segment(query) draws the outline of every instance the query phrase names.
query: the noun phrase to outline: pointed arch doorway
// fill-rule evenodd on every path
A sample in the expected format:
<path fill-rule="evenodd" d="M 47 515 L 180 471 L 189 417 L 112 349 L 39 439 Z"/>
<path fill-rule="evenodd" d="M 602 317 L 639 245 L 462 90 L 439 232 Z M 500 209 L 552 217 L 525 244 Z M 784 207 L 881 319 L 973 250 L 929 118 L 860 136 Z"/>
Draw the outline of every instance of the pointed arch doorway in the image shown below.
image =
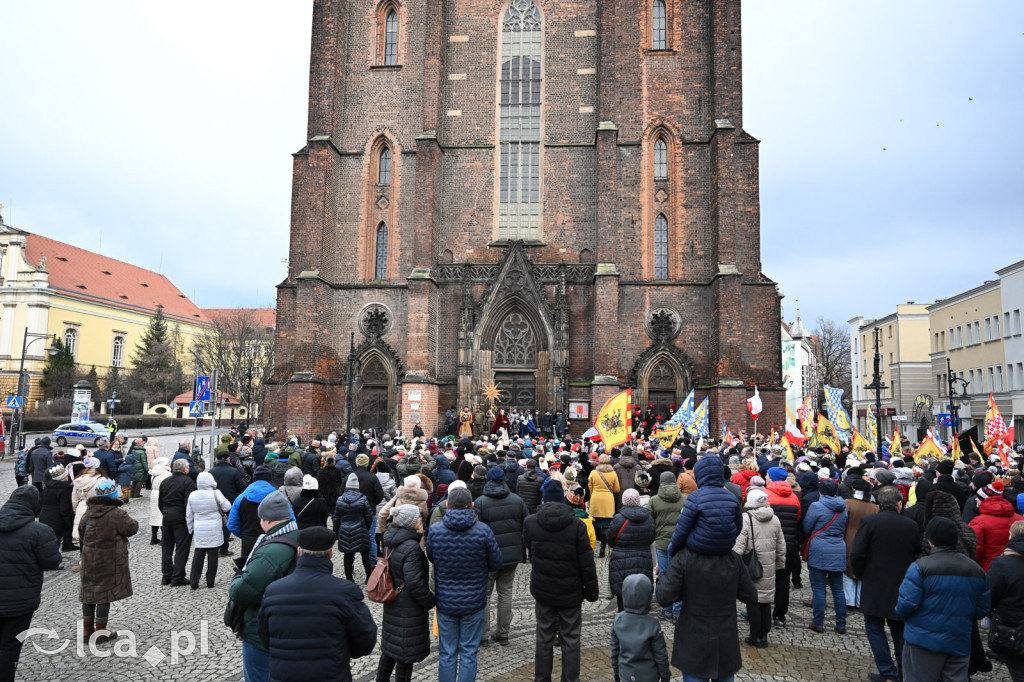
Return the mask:
<path fill-rule="evenodd" d="M 501 399 L 497 407 L 504 408 L 533 409 L 537 407 L 536 398 L 537 344 L 535 332 L 526 317 L 521 312 L 513 312 L 507 315 L 499 327 L 493 344 L 491 360 L 494 371 L 494 380 L 501 391 Z"/>

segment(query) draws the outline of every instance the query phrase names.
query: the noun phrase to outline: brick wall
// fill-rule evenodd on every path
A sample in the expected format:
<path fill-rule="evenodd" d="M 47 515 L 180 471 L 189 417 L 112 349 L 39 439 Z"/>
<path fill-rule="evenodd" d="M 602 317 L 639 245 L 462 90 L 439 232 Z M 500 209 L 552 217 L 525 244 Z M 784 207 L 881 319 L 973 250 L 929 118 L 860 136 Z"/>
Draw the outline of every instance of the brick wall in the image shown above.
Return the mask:
<path fill-rule="evenodd" d="M 754 382 L 760 387 L 767 419 L 784 423 L 780 397 L 779 300 L 773 283 L 761 274 L 757 141 L 742 129 L 740 0 L 668 1 L 669 50 L 651 51 L 648 0 L 543 0 L 542 242 L 528 247 L 534 263 L 611 263 L 619 274 L 568 286 L 571 397 L 591 400 L 593 412 L 619 385 L 588 386 L 596 375 L 612 375 L 622 386 L 651 342 L 643 324 L 653 307 L 677 310 L 683 325 L 672 343 L 699 390 L 712 398 L 712 424 L 743 419 Z M 308 143 L 294 158 L 289 278 L 279 287 L 276 373 L 268 394 L 273 412 L 308 429 L 337 412 L 349 334 L 362 307 L 378 302 L 391 309 L 395 322 L 384 340 L 401 357 L 409 384 L 397 387 L 404 397 L 412 384 L 424 391 L 419 415 L 427 429 L 449 404 L 467 402 L 458 392 L 456 372 L 462 285 L 436 282 L 438 262 L 497 263 L 505 249 L 489 245 L 495 238 L 500 26 L 504 4 L 452 0 L 441 7 L 415 0 L 401 4 L 399 66 L 376 67 L 375 1 L 315 0 L 311 62 Z M 669 282 L 653 282 L 653 220 L 661 212 L 669 219 Z M 373 231 L 383 215 L 389 220 L 388 285 L 369 284 L 375 254 Z M 377 188 L 371 149 L 384 136 L 394 148 L 391 187 Z M 652 144 L 659 133 L 669 141 L 669 180 L 654 181 Z M 467 288 L 477 310 L 490 286 L 476 282 Z M 554 286 L 544 285 L 543 298 L 554 308 Z M 409 429 L 405 399 L 395 410 Z"/>

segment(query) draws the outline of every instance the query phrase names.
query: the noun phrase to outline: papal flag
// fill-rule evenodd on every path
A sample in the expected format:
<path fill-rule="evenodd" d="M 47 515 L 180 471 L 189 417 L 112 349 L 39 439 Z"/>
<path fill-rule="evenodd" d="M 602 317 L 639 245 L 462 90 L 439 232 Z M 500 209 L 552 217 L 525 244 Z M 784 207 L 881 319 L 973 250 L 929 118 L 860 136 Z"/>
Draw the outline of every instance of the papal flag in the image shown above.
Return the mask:
<path fill-rule="evenodd" d="M 786 454 L 787 459 L 791 462 L 795 461 L 792 445 L 790 441 L 790 435 L 787 433 L 781 437 L 780 444 L 784 447 Z"/>
<path fill-rule="evenodd" d="M 841 402 L 844 390 L 839 388 L 833 387 L 823 384 L 824 389 L 826 396 L 826 403 L 829 420 L 832 422 L 837 432 L 839 439 L 844 442 L 849 442 L 852 427 L 848 413 Z"/>
<path fill-rule="evenodd" d="M 874 444 L 870 442 L 855 428 L 852 431 L 852 442 L 851 447 L 852 451 L 856 452 L 862 455 L 867 452 L 875 452 L 875 448 Z"/>
<path fill-rule="evenodd" d="M 838 454 L 841 450 L 840 442 L 834 426 L 829 419 L 823 415 L 819 415 L 816 433 L 819 442 L 821 446 L 828 447 L 834 454 Z"/>
<path fill-rule="evenodd" d="M 920 463 L 924 458 L 933 457 L 937 459 L 943 459 L 945 454 L 930 434 L 923 439 L 914 455 L 914 459 L 916 463 Z"/>
<path fill-rule="evenodd" d="M 890 458 L 901 457 L 902 455 L 902 448 L 900 434 L 898 428 L 894 428 L 894 432 L 891 444 L 889 450 L 890 454 Z"/>
<path fill-rule="evenodd" d="M 706 396 L 701 404 L 694 410 L 691 420 L 686 424 L 685 428 L 688 433 L 697 438 L 706 437 L 709 435 L 709 400 Z"/>
<path fill-rule="evenodd" d="M 632 409 L 631 404 L 631 389 L 626 389 L 608 399 L 597 415 L 594 425 L 607 450 L 616 447 L 628 441 L 632 431 L 631 426 Z"/>

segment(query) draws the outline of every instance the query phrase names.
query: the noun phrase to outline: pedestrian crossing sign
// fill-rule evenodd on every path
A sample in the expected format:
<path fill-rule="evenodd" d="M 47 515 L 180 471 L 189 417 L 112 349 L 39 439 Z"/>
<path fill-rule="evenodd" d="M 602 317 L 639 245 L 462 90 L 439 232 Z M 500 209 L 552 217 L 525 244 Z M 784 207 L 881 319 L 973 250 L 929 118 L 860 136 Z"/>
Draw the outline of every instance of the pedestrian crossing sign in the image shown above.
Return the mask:
<path fill-rule="evenodd" d="M 202 417 L 204 414 L 204 403 L 201 401 L 190 401 L 189 415 L 192 417 Z"/>
<path fill-rule="evenodd" d="M 16 410 L 21 408 L 21 404 L 22 398 L 19 396 L 8 396 L 6 402 L 6 408 Z"/>

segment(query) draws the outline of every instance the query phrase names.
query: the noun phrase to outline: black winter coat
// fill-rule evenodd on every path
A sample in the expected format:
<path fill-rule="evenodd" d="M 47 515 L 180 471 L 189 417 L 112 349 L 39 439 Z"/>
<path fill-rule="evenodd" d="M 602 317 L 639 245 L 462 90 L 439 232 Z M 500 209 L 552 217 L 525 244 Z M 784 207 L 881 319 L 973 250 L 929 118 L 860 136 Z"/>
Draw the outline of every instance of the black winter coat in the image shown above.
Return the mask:
<path fill-rule="evenodd" d="M 217 482 L 217 489 L 228 501 L 233 502 L 238 495 L 246 488 L 239 470 L 228 462 L 218 462 L 210 469 L 210 473 Z"/>
<path fill-rule="evenodd" d="M 475 502 L 483 493 L 484 489 L 488 481 L 485 479 L 472 478 L 467 486 Z"/>
<path fill-rule="evenodd" d="M 197 489 L 196 482 L 188 475 L 180 473 L 174 473 L 161 482 L 159 489 L 158 507 L 162 514 L 164 525 L 175 524 L 185 524 L 186 508 L 189 495 Z"/>
<path fill-rule="evenodd" d="M 538 507 L 541 503 L 541 486 L 546 479 L 535 469 L 527 469 L 526 473 L 518 478 L 518 494 L 526 506 L 530 514 L 536 513 Z"/>
<path fill-rule="evenodd" d="M 335 467 L 323 467 L 316 476 L 318 481 L 318 491 L 325 501 L 329 510 L 333 510 L 336 505 L 337 499 L 340 494 L 342 485 L 342 472 Z"/>
<path fill-rule="evenodd" d="M 58 539 L 63 537 L 65 530 L 71 530 L 74 522 L 75 512 L 71 502 L 72 484 L 65 480 L 59 481 L 48 478 L 41 493 L 41 507 L 38 520 L 53 529 Z"/>
<path fill-rule="evenodd" d="M 0 510 L 0 617 L 17 616 L 35 611 L 39 606 L 44 571 L 58 569 L 62 560 L 56 537 L 49 527 L 34 520 L 40 505 L 39 491 L 33 486 L 26 485 L 16 489 Z"/>
<path fill-rule="evenodd" d="M 431 638 L 429 614 L 435 603 L 434 595 L 429 588 L 429 571 L 427 559 L 420 546 L 420 534 L 412 530 L 393 525 L 384 533 L 383 542 L 386 552 L 390 550 L 389 567 L 394 586 L 403 586 L 398 596 L 383 605 L 381 644 L 382 653 L 399 662 L 420 662 L 430 654 Z"/>
<path fill-rule="evenodd" d="M 293 505 L 293 510 L 299 530 L 314 526 L 327 526 L 327 520 L 330 514 L 326 501 L 320 497 L 317 490 L 303 490 Z"/>
<path fill-rule="evenodd" d="M 309 680 L 334 680 L 346 682 L 351 680 L 350 659 L 367 655 L 372 652 L 376 642 L 377 627 L 363 599 L 362 591 L 355 584 L 332 575 L 332 561 L 324 558 L 299 556 L 293 573 L 272 582 L 265 590 L 258 615 L 260 640 L 270 653 L 270 677 L 281 682 L 305 682 Z"/>
<path fill-rule="evenodd" d="M 570 506 L 559 502 L 550 502 L 539 505 L 537 512 L 526 519 L 524 531 L 524 539 L 532 557 L 530 591 L 537 602 L 556 608 L 574 608 L 580 606 L 584 599 L 591 602 L 598 601 L 599 587 L 594 557 L 585 524 L 578 519 Z"/>
<path fill-rule="evenodd" d="M 742 666 L 736 611 L 736 600 L 755 606 L 758 600 L 758 594 L 739 556 L 732 552 L 721 555 L 707 555 L 691 553 L 688 549 L 674 554 L 666 572 L 657 583 L 656 595 L 658 603 L 665 607 L 682 600 L 682 609 L 676 621 L 671 664 L 685 673 L 703 679 L 731 678 Z"/>
<path fill-rule="evenodd" d="M 354 472 L 359 483 L 359 489 L 367 499 L 371 506 L 376 509 L 380 502 L 384 500 L 384 495 L 382 487 L 378 478 L 365 467 L 357 467 Z"/>
<path fill-rule="evenodd" d="M 801 489 L 801 519 L 806 518 L 810 505 L 820 499 L 819 484 L 820 480 L 815 472 L 806 472 L 801 474 L 797 478 L 797 482 Z"/>
<path fill-rule="evenodd" d="M 940 475 L 936 478 L 933 489 L 945 492 L 953 496 L 956 500 L 961 512 L 964 510 L 968 495 L 968 490 L 955 482 L 952 475 Z"/>
<path fill-rule="evenodd" d="M 375 516 L 374 511 L 364 495 L 357 490 L 347 490 L 338 498 L 333 515 L 334 529 L 338 538 L 338 549 L 342 552 L 366 552 L 370 550 L 370 539 L 369 532 Z"/>
<path fill-rule="evenodd" d="M 991 591 L 992 610 L 996 612 L 1000 619 L 1010 625 L 1018 625 L 1024 623 L 1024 535 L 1010 539 L 1006 549 L 1017 554 L 1008 553 L 994 559 L 991 564 L 988 575 Z"/>
<path fill-rule="evenodd" d="M 53 456 L 51 448 L 45 445 L 38 445 L 28 453 L 28 464 L 27 471 L 31 473 L 32 481 L 36 483 L 42 483 L 46 481 L 46 475 L 49 468 L 53 466 Z"/>
<path fill-rule="evenodd" d="M 609 582 L 613 596 L 620 596 L 623 582 L 627 576 L 635 574 L 644 574 L 653 582 L 653 563 L 651 547 L 655 539 L 655 525 L 648 510 L 644 507 L 624 506 L 613 518 L 606 534 L 608 542 L 612 549 L 609 565 Z"/>
<path fill-rule="evenodd" d="M 862 518 L 849 557 L 849 567 L 855 576 L 862 581 L 860 610 L 866 615 L 890 619 L 899 619 L 895 611 L 901 584 L 908 568 L 921 553 L 921 532 L 916 522 L 891 510 L 885 510 Z"/>
<path fill-rule="evenodd" d="M 487 481 L 482 496 L 476 500 L 475 507 L 479 520 L 491 528 L 501 550 L 503 566 L 515 565 L 524 561 L 523 542 L 523 525 L 529 514 L 527 507 L 519 496 L 510 492 L 506 482 Z"/>

